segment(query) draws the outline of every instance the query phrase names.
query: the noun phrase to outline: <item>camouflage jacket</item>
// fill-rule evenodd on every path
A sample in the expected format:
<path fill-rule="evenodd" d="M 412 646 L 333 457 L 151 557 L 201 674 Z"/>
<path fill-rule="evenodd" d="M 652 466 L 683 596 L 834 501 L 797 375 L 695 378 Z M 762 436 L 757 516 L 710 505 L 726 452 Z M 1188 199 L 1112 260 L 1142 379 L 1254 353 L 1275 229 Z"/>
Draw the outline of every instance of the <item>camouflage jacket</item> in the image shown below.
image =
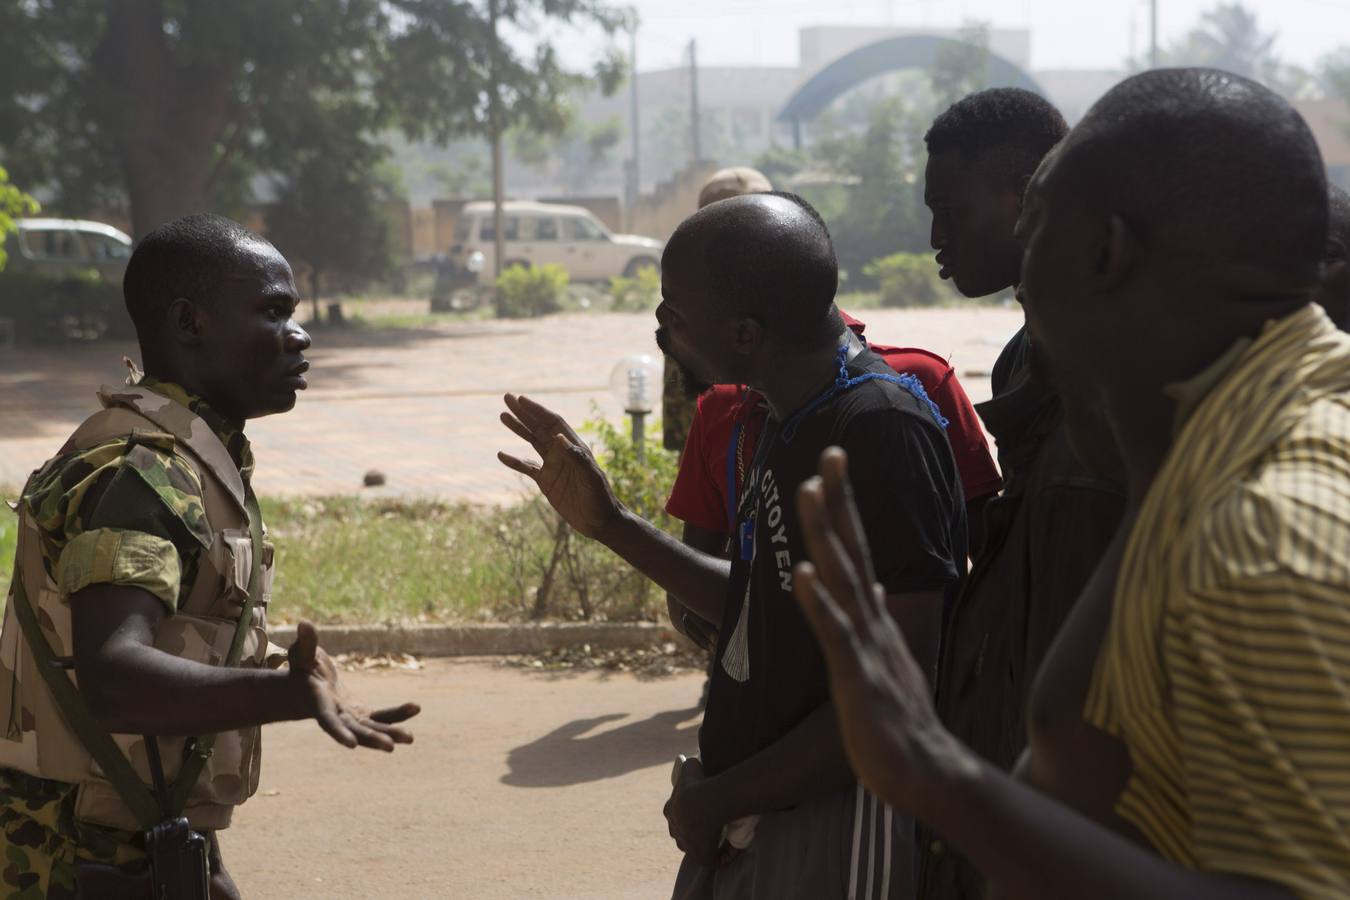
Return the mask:
<path fill-rule="evenodd" d="M 42 531 L 42 562 L 65 596 L 96 582 L 141 587 L 164 601 L 174 612 L 195 580 L 200 554 L 211 544 L 211 530 L 206 520 L 201 476 L 168 438 L 125 436 L 82 450 L 75 450 L 52 458 L 29 479 L 20 502 Z M 226 448 L 246 484 L 255 464 L 244 432 L 180 386 L 147 376 L 136 384 L 182 404 L 208 424 Z M 103 532 L 118 533 L 120 554 L 126 559 L 138 557 L 137 563 L 98 560 Z M 144 446 L 152 452 L 132 453 L 136 446 Z"/>
<path fill-rule="evenodd" d="M 219 666 L 228 653 L 248 591 L 254 556 L 246 509 L 253 460 L 243 432 L 177 385 L 146 379 L 131 388 L 106 388 L 99 394 L 105 408 L 83 423 L 59 453 L 30 477 L 19 504 L 20 524 L 14 581 L 23 584 L 45 639 L 57 657 L 72 654 L 69 597 L 93 583 L 138 586 L 164 601 L 171 614 L 156 629 L 155 648 L 193 662 Z M 43 683 L 10 608 L 0 638 L 0 766 L 77 787 L 75 815 L 81 821 L 118 829 L 133 829 L 138 824 L 67 726 Z M 260 747 L 256 726 L 219 735 L 204 771 L 189 796 L 186 814 L 198 829 L 227 827 L 233 809 L 256 790 Z M 265 540 L 260 546 L 260 589 L 250 622 L 244 624 L 243 667 L 277 664 L 285 654 L 266 640 L 266 608 L 271 588 L 274 552 Z M 145 742 L 138 734 L 112 736 L 146 783 L 150 780 Z M 184 738 L 160 737 L 165 776 L 171 782 L 183 762 Z"/>

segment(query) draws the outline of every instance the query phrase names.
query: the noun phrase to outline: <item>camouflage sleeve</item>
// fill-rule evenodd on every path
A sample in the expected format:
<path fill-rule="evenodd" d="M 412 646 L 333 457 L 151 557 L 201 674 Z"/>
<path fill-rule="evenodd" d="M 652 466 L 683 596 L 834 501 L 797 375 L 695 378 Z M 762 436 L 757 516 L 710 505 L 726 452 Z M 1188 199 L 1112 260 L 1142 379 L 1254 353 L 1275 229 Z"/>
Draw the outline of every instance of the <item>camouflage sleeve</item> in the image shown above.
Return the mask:
<path fill-rule="evenodd" d="M 127 584 L 143 587 L 175 609 L 181 585 L 195 576 L 198 557 L 212 538 L 206 521 L 200 479 L 191 465 L 174 452 L 172 436 L 139 434 L 130 439 L 114 441 L 72 455 L 43 471 L 24 499 L 44 535 L 44 561 L 65 596 L 93 583 Z"/>
<path fill-rule="evenodd" d="M 90 585 L 103 583 L 140 587 L 162 600 L 172 614 L 176 609 L 181 579 L 181 565 L 176 548 L 168 541 L 147 533 L 107 528 L 101 528 L 82 532 L 67 544 L 60 556 L 58 567 L 58 586 L 62 600 L 68 600 L 71 595 Z"/>

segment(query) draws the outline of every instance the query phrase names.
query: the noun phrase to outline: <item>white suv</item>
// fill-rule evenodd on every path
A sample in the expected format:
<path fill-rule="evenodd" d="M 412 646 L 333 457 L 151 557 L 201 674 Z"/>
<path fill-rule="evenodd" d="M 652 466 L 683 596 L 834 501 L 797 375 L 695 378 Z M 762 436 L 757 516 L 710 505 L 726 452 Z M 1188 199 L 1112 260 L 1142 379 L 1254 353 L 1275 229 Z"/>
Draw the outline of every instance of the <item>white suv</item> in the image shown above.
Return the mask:
<path fill-rule="evenodd" d="M 519 201 L 503 202 L 504 240 L 504 269 L 516 264 L 533 265 L 557 264 L 566 269 L 573 281 L 601 281 L 617 275 L 634 276 L 639 269 L 649 266 L 659 268 L 663 242 L 642 236 L 613 234 L 588 210 L 582 207 Z M 453 245 L 449 248 L 448 259 L 456 268 L 477 279 L 478 284 L 489 287 L 494 281 L 494 247 L 495 233 L 493 203 L 473 202 L 465 206 L 456 225 Z"/>
<path fill-rule="evenodd" d="M 96 270 L 103 279 L 119 283 L 132 251 L 132 239 L 120 230 L 100 222 L 47 218 L 18 219 L 15 230 L 4 240 L 8 255 L 8 270 L 30 272 L 59 278 L 70 277 L 80 272 Z"/>

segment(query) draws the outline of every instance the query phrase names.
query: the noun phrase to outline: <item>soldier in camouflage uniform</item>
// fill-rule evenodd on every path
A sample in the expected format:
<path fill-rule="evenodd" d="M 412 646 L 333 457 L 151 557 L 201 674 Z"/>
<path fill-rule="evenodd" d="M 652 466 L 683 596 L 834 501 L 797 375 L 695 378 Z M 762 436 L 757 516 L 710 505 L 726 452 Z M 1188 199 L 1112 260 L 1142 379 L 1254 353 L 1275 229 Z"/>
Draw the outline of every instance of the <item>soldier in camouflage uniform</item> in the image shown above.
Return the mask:
<path fill-rule="evenodd" d="M 306 622 L 289 652 L 267 642 L 265 628 L 272 577 L 272 546 L 262 541 L 253 610 L 239 667 L 222 667 L 254 577 L 249 519 L 258 513 L 250 485 L 254 464 L 242 421 L 292 408 L 305 382 L 307 335 L 292 319 L 298 296 L 289 266 L 270 244 L 228 219 L 197 215 L 165 225 L 142 240 L 128 266 L 124 287 L 148 374 L 127 387 L 100 390 L 102 407 L 28 480 L 18 506 L 20 529 L 13 585 L 21 585 L 56 656 L 70 658 L 82 699 L 148 784 L 150 780 L 144 735 L 156 735 L 170 785 L 184 762 L 185 735 L 217 734 L 215 745 L 187 797 L 185 815 L 210 841 L 212 899 L 239 896 L 221 861 L 214 831 L 227 826 L 233 809 L 256 790 L 260 747 L 257 727 L 265 722 L 313 717 L 341 744 L 390 750 L 412 738 L 398 723 L 417 713 L 415 704 L 372 713 L 340 689 L 335 670 Z M 136 819 L 62 719 L 14 617 L 15 593 L 12 587 L 0 642 L 0 839 L 4 852 L 0 882 L 5 897 L 74 898 L 79 861 L 103 862 L 133 870 L 144 865 L 143 839 Z"/>

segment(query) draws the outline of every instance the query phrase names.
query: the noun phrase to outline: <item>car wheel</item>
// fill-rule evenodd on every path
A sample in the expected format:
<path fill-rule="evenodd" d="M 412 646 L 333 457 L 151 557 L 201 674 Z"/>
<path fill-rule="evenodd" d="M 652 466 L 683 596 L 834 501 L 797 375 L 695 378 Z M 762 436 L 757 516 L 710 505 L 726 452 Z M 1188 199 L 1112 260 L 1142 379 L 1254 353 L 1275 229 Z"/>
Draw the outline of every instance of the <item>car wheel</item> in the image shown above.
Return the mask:
<path fill-rule="evenodd" d="M 636 257 L 628 262 L 624 269 L 623 274 L 625 278 L 635 278 L 640 270 L 644 268 L 655 268 L 659 274 L 660 269 L 660 265 L 659 261 L 651 257 Z"/>

